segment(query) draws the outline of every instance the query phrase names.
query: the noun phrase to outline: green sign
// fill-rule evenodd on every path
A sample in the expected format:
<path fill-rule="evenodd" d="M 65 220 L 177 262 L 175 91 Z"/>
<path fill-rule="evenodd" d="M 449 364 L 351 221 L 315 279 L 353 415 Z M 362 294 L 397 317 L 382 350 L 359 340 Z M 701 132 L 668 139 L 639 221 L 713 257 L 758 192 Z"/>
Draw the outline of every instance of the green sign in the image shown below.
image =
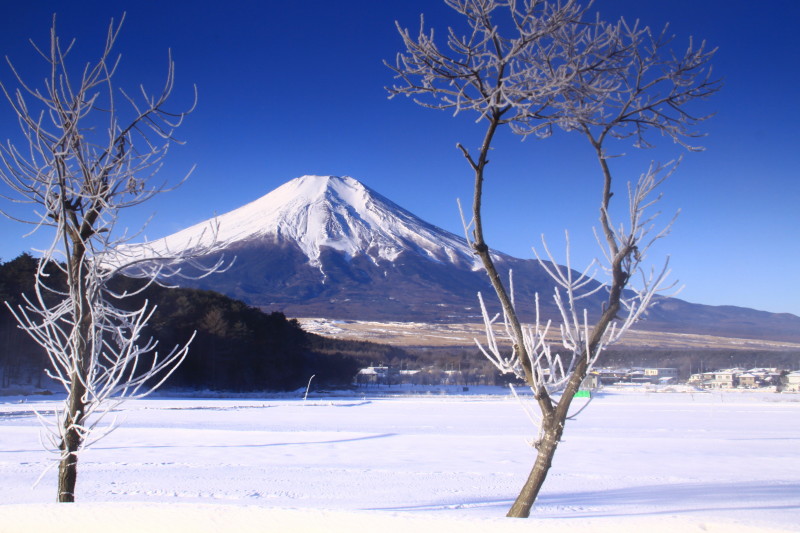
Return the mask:
<path fill-rule="evenodd" d="M 577 391 L 574 397 L 578 398 L 582 397 L 589 398 L 591 397 L 591 392 L 588 390 L 580 390 L 578 391 Z"/>

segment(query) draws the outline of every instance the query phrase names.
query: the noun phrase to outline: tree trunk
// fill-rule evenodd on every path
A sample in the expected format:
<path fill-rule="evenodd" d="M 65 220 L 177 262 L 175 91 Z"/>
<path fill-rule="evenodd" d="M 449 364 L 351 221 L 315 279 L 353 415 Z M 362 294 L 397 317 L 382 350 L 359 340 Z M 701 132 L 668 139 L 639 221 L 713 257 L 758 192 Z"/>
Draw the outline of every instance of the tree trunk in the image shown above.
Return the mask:
<path fill-rule="evenodd" d="M 85 417 L 85 408 L 84 397 L 86 390 L 80 379 L 75 376 L 72 381 L 69 395 L 67 401 L 67 412 L 64 419 L 64 436 L 60 445 L 62 458 L 59 464 L 58 487 L 57 502 L 74 502 L 77 477 L 77 466 L 78 458 L 77 453 L 80 447 L 82 438 L 76 426 L 81 425 Z"/>
<path fill-rule="evenodd" d="M 507 513 L 506 517 L 523 518 L 528 517 L 537 497 L 546 478 L 563 431 L 563 423 L 549 424 L 543 435 L 542 439 L 537 445 L 537 456 L 533 467 L 523 487 L 514 503 Z"/>
<path fill-rule="evenodd" d="M 507 513 L 507 517 L 524 518 L 528 517 L 551 467 L 553 458 L 563 433 L 572 401 L 586 376 L 588 369 L 588 358 L 582 355 L 574 369 L 555 409 L 543 413 L 542 428 L 542 439 L 536 444 L 537 454 L 536 460 L 529 476 L 514 503 Z M 596 351 L 596 343 L 589 348 Z"/>
<path fill-rule="evenodd" d="M 68 452 L 61 460 L 59 465 L 58 486 L 58 502 L 75 502 L 75 489 L 77 477 L 77 464 L 78 458 L 76 454 Z M 67 444 L 68 449 L 72 448 L 71 444 Z M 74 440 L 67 437 L 67 441 Z"/>
<path fill-rule="evenodd" d="M 67 266 L 67 282 L 69 289 L 75 323 L 70 348 L 72 352 L 70 358 L 75 366 L 69 377 L 70 388 L 66 402 L 66 411 L 63 422 L 62 439 L 60 444 L 61 458 L 59 465 L 58 488 L 58 502 L 74 502 L 77 477 L 78 452 L 84 438 L 80 430 L 86 418 L 87 389 L 86 385 L 90 370 L 92 357 L 90 352 L 92 348 L 88 341 L 93 324 L 92 302 L 87 279 L 86 249 L 85 238 L 77 230 L 68 234 L 71 240 L 72 250 Z M 64 209 L 65 213 L 71 213 L 70 207 L 65 205 Z M 65 244 L 65 248 L 69 249 L 69 244 Z"/>

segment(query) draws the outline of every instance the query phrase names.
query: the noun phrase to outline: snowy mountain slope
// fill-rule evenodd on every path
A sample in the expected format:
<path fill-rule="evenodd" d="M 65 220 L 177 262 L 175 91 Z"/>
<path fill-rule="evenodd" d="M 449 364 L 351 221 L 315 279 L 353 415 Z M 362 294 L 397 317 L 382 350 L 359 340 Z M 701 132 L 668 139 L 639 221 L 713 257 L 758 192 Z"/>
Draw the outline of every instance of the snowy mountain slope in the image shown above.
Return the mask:
<path fill-rule="evenodd" d="M 251 203 L 217 217 L 219 243 L 226 258 L 237 258 L 229 270 L 198 280 L 181 282 L 185 286 L 217 291 L 268 311 L 281 310 L 289 316 L 392 321 L 447 322 L 469 322 L 479 320 L 477 292 L 483 293 L 491 312 L 499 311 L 488 278 L 464 239 L 431 225 L 350 177 L 303 176 L 287 183 Z M 766 313 L 743 308 L 706 306 L 669 298 L 652 307 L 642 329 L 791 341 L 800 341 L 800 318 L 792 315 Z M 546 319 L 561 320 L 552 298 L 553 283 L 536 260 L 524 260 L 497 253 L 497 265 L 503 279 L 513 269 L 517 303 L 524 321 L 534 318 L 534 293 L 540 293 L 541 315 Z M 210 241 L 213 220 L 209 220 L 148 244 L 156 250 L 180 250 Z M 584 302 L 590 312 L 599 310 L 604 294 L 602 290 Z M 141 255 L 143 250 L 129 249 L 128 254 Z M 207 258 L 211 265 L 219 254 Z"/>
<path fill-rule="evenodd" d="M 351 177 L 303 176 L 288 182 L 262 197 L 242 207 L 148 244 L 149 249 L 163 253 L 211 243 L 213 225 L 217 226 L 216 238 L 226 257 L 237 258 L 229 271 L 196 281 L 186 280 L 183 285 L 218 291 L 256 306 L 271 310 L 278 309 L 295 316 L 322 316 L 330 318 L 369 318 L 434 321 L 473 320 L 477 318 L 477 293 L 491 294 L 492 289 L 484 272 L 465 239 L 427 223 Z M 526 273 L 517 285 L 525 295 L 551 286 L 542 268 L 534 262 L 518 260 L 499 253 L 494 255 L 500 269 Z M 137 250 L 133 247 L 125 252 L 138 257 L 147 252 L 147 247 Z"/>
<path fill-rule="evenodd" d="M 228 247 L 269 238 L 278 244 L 289 243 L 296 244 L 314 267 L 322 267 L 321 256 L 323 246 L 341 252 L 349 259 L 363 254 L 377 264 L 382 260 L 394 262 L 403 251 L 412 250 L 431 261 L 464 265 L 476 269 L 480 266 L 464 239 L 429 224 L 410 213 L 351 177 L 319 176 L 306 175 L 290 181 L 257 200 L 235 210 L 217 217 L 219 243 Z M 182 249 L 211 242 L 210 219 L 153 243 L 156 249 Z"/>

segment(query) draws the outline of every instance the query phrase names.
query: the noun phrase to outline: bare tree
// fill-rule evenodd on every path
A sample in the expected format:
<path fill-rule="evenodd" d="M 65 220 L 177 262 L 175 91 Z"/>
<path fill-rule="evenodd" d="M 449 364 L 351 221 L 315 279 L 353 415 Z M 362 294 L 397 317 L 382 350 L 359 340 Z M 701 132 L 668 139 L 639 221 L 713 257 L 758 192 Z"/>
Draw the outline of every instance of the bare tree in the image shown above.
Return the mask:
<path fill-rule="evenodd" d="M 706 117 L 691 115 L 687 105 L 716 91 L 719 84 L 711 79 L 708 63 L 714 52 L 691 46 L 681 55 L 671 55 L 666 31 L 655 38 L 649 29 L 624 23 L 609 24 L 598 19 L 585 21 L 586 10 L 577 1 L 515 0 L 444 0 L 468 25 L 464 36 L 451 28 L 447 39 L 448 51 L 439 50 L 432 31 L 426 33 L 423 23 L 416 39 L 398 25 L 406 49 L 391 67 L 401 82 L 388 89 L 391 95 L 415 96 L 418 104 L 433 108 L 476 112 L 487 129 L 477 156 L 458 144 L 475 175 L 471 220 L 465 223 L 468 240 L 482 262 L 501 305 L 504 327 L 501 331 L 514 347 L 507 356 L 500 347 L 493 327 L 498 317 L 489 317 L 481 298 L 487 337 L 484 353 L 501 371 L 515 373 L 531 387 L 537 410 L 529 410 L 539 429 L 536 463 L 508 516 L 527 518 L 550 468 L 576 393 L 605 346 L 615 341 L 642 316 L 658 291 L 663 290 L 668 268 L 640 276 L 641 283 L 632 285 L 632 277 L 642 274 L 642 264 L 651 245 L 668 233 L 671 223 L 656 231 L 650 209 L 658 199 L 654 192 L 676 165 L 652 165 L 629 190 L 628 223 L 616 225 L 610 213 L 613 178 L 606 151 L 609 139 L 635 138 L 635 146 L 648 147 L 648 130 L 668 136 L 690 148 L 684 141 L 697 135 L 690 128 Z M 603 178 L 600 208 L 600 232 L 595 234 L 603 252 L 600 264 L 609 280 L 598 284 L 591 265 L 580 274 L 572 270 L 567 252 L 566 268 L 558 266 L 543 239 L 547 263 L 537 256 L 556 284 L 555 301 L 561 313 L 560 343 L 565 353 L 554 353 L 549 336 L 550 322 L 523 326 L 515 307 L 512 279 L 507 286 L 500 278 L 484 237 L 482 211 L 483 184 L 491 145 L 498 128 L 507 125 L 519 135 L 550 136 L 554 127 L 585 134 L 598 158 Z M 590 316 L 579 301 L 600 291 L 607 291 L 604 305 Z"/>
<path fill-rule="evenodd" d="M 154 351 L 156 342 L 141 339 L 142 331 L 155 309 L 146 302 L 140 309 L 126 310 L 121 301 L 134 293 L 116 293 L 111 282 L 118 274 L 135 266 L 138 277 L 143 277 L 138 293 L 154 281 L 181 274 L 177 264 L 198 258 L 202 250 L 164 253 L 144 264 L 142 255 L 128 255 L 119 247 L 133 236 L 117 227 L 121 211 L 136 206 L 169 189 L 166 182 L 153 183 L 154 176 L 175 139 L 173 133 L 192 109 L 175 113 L 165 109 L 174 84 L 174 64 L 169 57 L 166 80 L 162 91 L 150 95 L 142 86 L 138 98 L 116 88 L 113 81 L 120 59 L 111 55 L 122 24 L 111 21 L 100 58 L 73 73 L 66 62 L 74 41 L 64 45 L 57 35 L 54 16 L 48 48 L 34 47 L 49 69 L 42 88 L 27 84 L 9 59 L 9 65 L 19 87 L 14 90 L 1 86 L 19 121 L 25 145 L 19 149 L 11 140 L 0 148 L 1 176 L 10 190 L 5 199 L 35 206 L 32 217 L 15 219 L 32 225 L 32 231 L 52 231 L 52 242 L 39 258 L 34 294 L 25 297 L 25 303 L 13 311 L 20 324 L 46 351 L 52 366 L 47 373 L 67 391 L 65 403 L 48 426 L 49 443 L 59 458 L 58 501 L 74 502 L 79 453 L 115 426 L 114 422 L 101 428 L 98 424 L 113 407 L 128 398 L 140 397 L 159 387 L 186 355 L 191 339 L 162 356 Z M 46 273 L 54 266 L 60 269 L 65 285 Z M 209 273 L 219 267 L 219 263 L 203 271 Z M 202 252 L 214 251 L 212 245 Z"/>

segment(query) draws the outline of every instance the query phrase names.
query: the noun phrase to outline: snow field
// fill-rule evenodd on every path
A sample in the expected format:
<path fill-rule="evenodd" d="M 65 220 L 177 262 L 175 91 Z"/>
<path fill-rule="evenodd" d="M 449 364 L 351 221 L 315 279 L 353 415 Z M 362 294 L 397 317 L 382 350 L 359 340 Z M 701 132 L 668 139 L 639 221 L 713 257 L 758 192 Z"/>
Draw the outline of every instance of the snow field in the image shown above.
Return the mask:
<path fill-rule="evenodd" d="M 38 441 L 39 426 L 31 410 L 51 410 L 56 402 L 0 403 L 0 519 L 0 532 L 49 530 L 51 524 L 76 524 L 91 515 L 98 531 L 108 530 L 108 519 L 129 515 L 142 531 L 255 531 L 268 522 L 271 530 L 338 531 L 362 526 L 443 531 L 530 530 L 535 524 L 502 518 L 531 468 L 535 454 L 527 443 L 534 431 L 516 401 L 506 396 L 286 400 L 200 399 L 161 398 L 131 402 L 118 415 L 122 426 L 82 455 L 76 506 L 51 504 L 55 495 L 55 470 L 48 470 L 39 486 L 31 486 L 49 462 Z M 568 427 L 531 520 L 549 532 L 580 528 L 592 531 L 800 531 L 800 395 L 758 394 L 603 393 Z"/>

